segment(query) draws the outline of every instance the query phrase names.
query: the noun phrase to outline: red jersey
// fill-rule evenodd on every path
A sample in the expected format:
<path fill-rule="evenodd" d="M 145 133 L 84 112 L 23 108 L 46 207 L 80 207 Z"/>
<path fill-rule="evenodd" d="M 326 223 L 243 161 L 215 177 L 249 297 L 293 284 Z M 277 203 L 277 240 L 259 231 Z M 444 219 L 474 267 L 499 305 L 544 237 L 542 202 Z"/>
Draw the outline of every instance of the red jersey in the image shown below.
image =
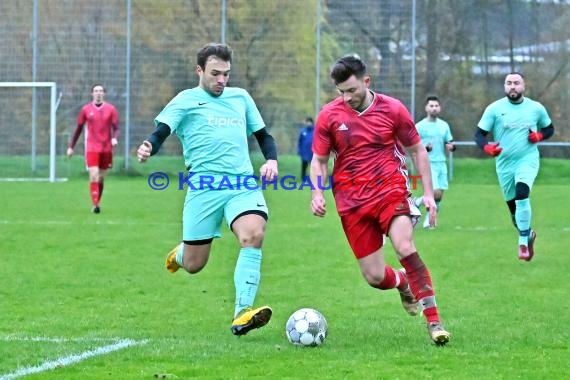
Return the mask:
<path fill-rule="evenodd" d="M 336 156 L 332 176 L 332 189 L 339 215 L 343 215 L 363 205 L 384 201 L 394 201 L 410 194 L 408 183 L 408 170 L 406 164 L 406 157 L 402 147 L 413 146 L 421 141 L 409 112 L 399 100 L 374 92 L 374 98 L 370 106 L 361 113 L 351 108 L 340 97 L 325 105 L 319 113 L 316 124 L 312 148 L 314 153 L 320 156 L 328 156 L 332 151 Z"/>
<path fill-rule="evenodd" d="M 77 117 L 77 127 L 69 145 L 70 149 L 74 147 L 86 123 L 85 140 L 85 152 L 112 152 L 112 146 L 111 139 L 114 138 L 118 139 L 119 135 L 119 122 L 118 113 L 116 109 L 112 104 L 104 102 L 98 107 L 92 102 L 83 106 Z"/>

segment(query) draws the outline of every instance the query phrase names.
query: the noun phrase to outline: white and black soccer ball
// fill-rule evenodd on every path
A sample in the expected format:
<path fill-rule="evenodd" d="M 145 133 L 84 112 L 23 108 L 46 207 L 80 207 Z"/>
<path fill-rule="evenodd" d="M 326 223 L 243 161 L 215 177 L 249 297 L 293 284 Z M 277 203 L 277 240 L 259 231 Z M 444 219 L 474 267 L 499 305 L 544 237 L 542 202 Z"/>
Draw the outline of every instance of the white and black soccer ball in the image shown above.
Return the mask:
<path fill-rule="evenodd" d="M 289 341 L 295 345 L 312 347 L 321 345 L 325 341 L 327 334 L 327 322 L 323 315 L 317 310 L 310 308 L 302 308 L 302 309 L 295 311 L 289 318 L 286 324 L 286 335 Z"/>

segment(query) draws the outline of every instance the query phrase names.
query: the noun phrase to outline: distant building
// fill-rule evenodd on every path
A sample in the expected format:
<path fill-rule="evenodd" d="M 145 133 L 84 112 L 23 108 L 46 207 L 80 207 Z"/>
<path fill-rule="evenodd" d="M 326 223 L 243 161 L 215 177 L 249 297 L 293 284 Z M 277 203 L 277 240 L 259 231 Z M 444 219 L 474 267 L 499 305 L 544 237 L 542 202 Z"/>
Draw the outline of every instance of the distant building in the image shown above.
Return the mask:
<path fill-rule="evenodd" d="M 514 62 L 517 68 L 526 63 L 539 63 L 544 61 L 546 56 L 557 53 L 563 50 L 570 52 L 570 38 L 569 40 L 529 45 L 513 48 L 512 53 Z M 470 56 L 469 60 L 476 63 L 471 70 L 475 74 L 485 74 L 485 65 L 489 73 L 493 75 L 508 74 L 511 70 L 511 63 L 510 50 L 506 49 L 497 51 L 488 57 L 486 61 L 481 57 Z"/>

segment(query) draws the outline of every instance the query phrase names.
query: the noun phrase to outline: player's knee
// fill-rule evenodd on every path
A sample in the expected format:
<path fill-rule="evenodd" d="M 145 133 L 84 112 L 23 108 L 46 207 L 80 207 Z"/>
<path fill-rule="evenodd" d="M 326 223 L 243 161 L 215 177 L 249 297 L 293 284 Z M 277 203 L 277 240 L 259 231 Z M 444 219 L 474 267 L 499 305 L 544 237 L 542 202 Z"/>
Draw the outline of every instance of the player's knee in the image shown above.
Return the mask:
<path fill-rule="evenodd" d="M 372 275 L 364 275 L 364 277 L 369 286 L 376 288 L 378 288 L 378 284 L 382 283 L 382 282 L 384 278 L 383 276 L 379 274 L 374 275 L 370 274 Z"/>
<path fill-rule="evenodd" d="M 405 241 L 400 241 L 396 244 L 393 244 L 394 248 L 395 251 L 399 258 L 403 258 L 416 251 L 415 245 L 413 244 L 412 240 L 403 240 Z"/>
<path fill-rule="evenodd" d="M 189 259 L 184 261 L 184 268 L 188 273 L 193 274 L 200 272 L 205 266 L 206 264 L 207 263 L 202 261 Z"/>
<path fill-rule="evenodd" d="M 200 272 L 206 265 L 208 261 L 209 257 L 209 249 L 201 246 L 185 246 L 185 249 L 183 257 L 183 267 L 188 273 L 193 274 Z"/>
<path fill-rule="evenodd" d="M 363 269 L 362 274 L 364 278 L 369 285 L 373 287 L 378 287 L 378 283 L 379 285 L 384 279 L 384 271 L 379 269 L 380 268 L 367 268 Z"/>
<path fill-rule="evenodd" d="M 515 198 L 516 200 L 520 200 L 528 198 L 530 194 L 530 187 L 525 183 L 521 182 L 517 182 L 515 185 Z"/>
<path fill-rule="evenodd" d="M 261 247 L 264 237 L 264 229 L 260 226 L 261 227 L 251 229 L 244 233 L 241 233 L 239 237 L 238 236 L 240 247 Z"/>

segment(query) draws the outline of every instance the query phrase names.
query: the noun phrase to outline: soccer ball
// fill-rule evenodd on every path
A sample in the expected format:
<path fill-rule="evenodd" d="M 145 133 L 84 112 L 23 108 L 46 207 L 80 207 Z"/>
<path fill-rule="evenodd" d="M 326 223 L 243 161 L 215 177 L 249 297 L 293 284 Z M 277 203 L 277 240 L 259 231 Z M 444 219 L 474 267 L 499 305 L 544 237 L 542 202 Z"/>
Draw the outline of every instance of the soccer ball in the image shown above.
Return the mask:
<path fill-rule="evenodd" d="M 289 318 L 286 324 L 286 335 L 289 341 L 295 345 L 312 347 L 321 345 L 325 340 L 327 333 L 327 322 L 323 315 L 317 310 L 310 308 L 302 308 L 302 309 L 295 311 Z"/>

